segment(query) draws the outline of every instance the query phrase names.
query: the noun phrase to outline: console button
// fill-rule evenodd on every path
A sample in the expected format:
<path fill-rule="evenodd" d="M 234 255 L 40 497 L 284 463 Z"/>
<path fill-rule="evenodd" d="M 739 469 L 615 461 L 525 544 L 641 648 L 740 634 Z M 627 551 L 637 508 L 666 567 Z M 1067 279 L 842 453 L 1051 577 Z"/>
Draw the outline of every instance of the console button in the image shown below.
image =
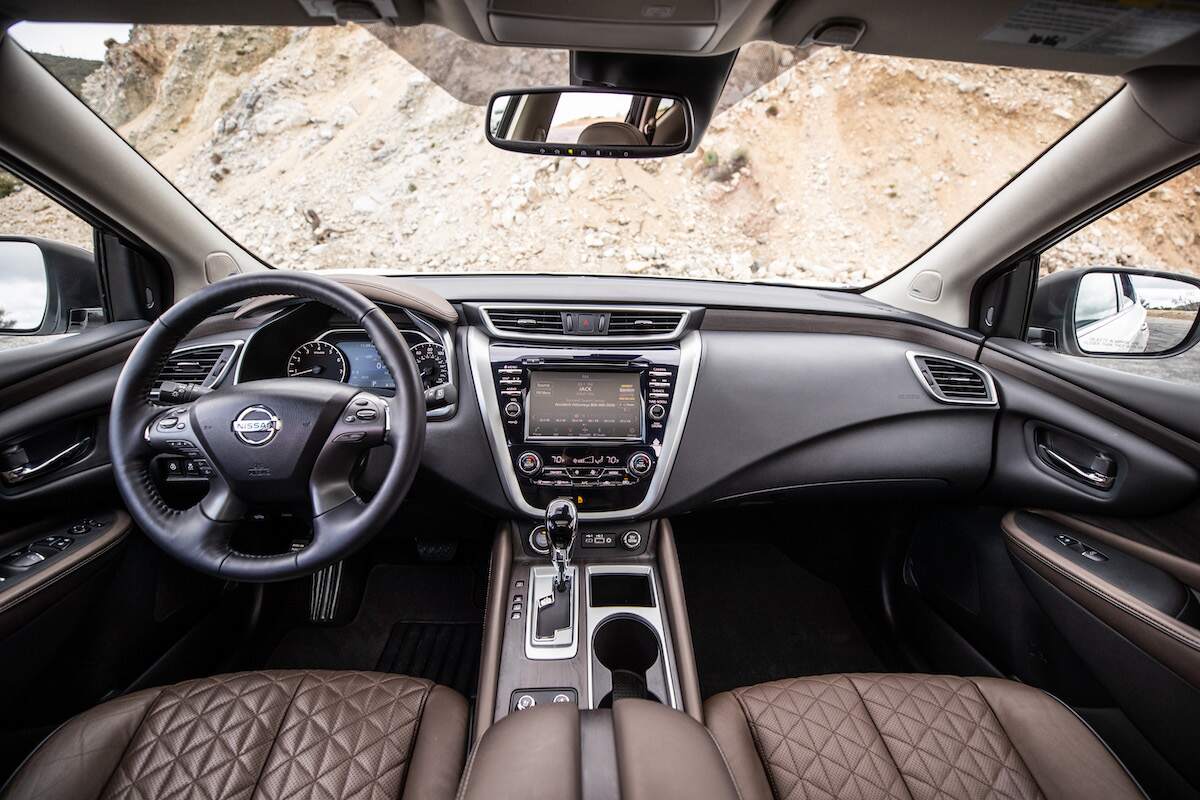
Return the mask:
<path fill-rule="evenodd" d="M 539 525 L 532 530 L 529 536 L 529 543 L 531 548 L 536 552 L 543 555 L 548 554 L 550 549 L 550 545 L 547 533 L 544 525 Z"/>
<path fill-rule="evenodd" d="M 538 474 L 541 470 L 543 465 L 541 457 L 538 454 L 531 451 L 526 451 L 518 456 L 517 463 L 517 467 L 524 475 L 531 476 Z"/>
<path fill-rule="evenodd" d="M 519 416 L 521 412 L 521 408 L 520 404 L 514 401 L 512 401 L 505 405 L 504 413 L 510 418 L 515 418 Z"/>
<path fill-rule="evenodd" d="M 526 710 L 536 706 L 536 701 L 532 695 L 524 694 L 519 697 L 516 704 L 517 710 Z"/>
<path fill-rule="evenodd" d="M 629 458 L 627 464 L 629 471 L 633 474 L 640 477 L 647 475 L 651 470 L 653 466 L 652 458 L 644 452 L 635 452 Z"/>
<path fill-rule="evenodd" d="M 660 420 L 664 418 L 666 414 L 666 410 L 664 406 L 659 404 L 654 404 L 649 407 L 648 412 L 650 417 L 654 420 Z"/>
<path fill-rule="evenodd" d="M 623 534 L 621 538 L 621 542 L 623 547 L 628 550 L 635 550 L 639 548 L 642 542 L 642 536 L 640 532 L 636 530 L 630 530 Z"/>

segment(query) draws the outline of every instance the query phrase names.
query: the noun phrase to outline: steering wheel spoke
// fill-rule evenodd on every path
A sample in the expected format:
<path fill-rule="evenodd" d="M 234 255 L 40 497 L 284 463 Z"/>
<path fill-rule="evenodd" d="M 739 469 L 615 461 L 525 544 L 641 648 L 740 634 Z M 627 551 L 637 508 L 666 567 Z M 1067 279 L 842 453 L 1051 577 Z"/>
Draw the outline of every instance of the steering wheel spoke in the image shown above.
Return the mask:
<path fill-rule="evenodd" d="M 357 497 L 351 482 L 352 473 L 359 458 L 365 450 L 384 444 L 387 440 L 390 429 L 390 410 L 387 400 L 368 392 L 359 392 L 346 404 L 326 439 L 315 461 L 309 480 L 309 489 L 315 519 Z"/>

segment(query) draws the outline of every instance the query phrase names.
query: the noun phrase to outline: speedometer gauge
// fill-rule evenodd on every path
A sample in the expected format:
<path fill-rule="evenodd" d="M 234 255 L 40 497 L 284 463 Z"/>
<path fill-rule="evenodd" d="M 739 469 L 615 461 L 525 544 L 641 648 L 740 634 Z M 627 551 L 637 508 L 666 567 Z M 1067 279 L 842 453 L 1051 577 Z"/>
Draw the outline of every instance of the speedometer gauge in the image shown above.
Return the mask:
<path fill-rule="evenodd" d="M 432 342 L 426 342 L 414 346 L 410 348 L 423 384 L 423 388 L 427 389 L 448 382 L 448 368 L 445 350 L 443 346 Z"/>
<path fill-rule="evenodd" d="M 311 341 L 297 347 L 290 356 L 287 363 L 287 376 L 292 377 L 310 377 L 330 379 L 341 382 L 345 382 L 347 371 L 345 358 L 339 349 L 330 343 L 322 341 Z"/>

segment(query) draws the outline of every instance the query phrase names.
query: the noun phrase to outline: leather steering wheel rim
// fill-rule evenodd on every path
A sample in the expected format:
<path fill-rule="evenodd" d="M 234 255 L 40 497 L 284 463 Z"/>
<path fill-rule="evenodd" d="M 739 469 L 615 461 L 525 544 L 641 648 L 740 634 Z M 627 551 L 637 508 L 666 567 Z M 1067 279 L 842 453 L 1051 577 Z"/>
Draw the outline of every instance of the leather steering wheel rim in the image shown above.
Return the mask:
<path fill-rule="evenodd" d="M 187 297 L 163 313 L 142 336 L 123 367 L 115 389 L 108 431 L 116 485 L 136 523 L 159 547 L 191 568 L 225 579 L 253 582 L 279 581 L 307 575 L 348 556 L 365 543 L 393 516 L 409 490 L 420 460 L 425 434 L 425 406 L 421 382 L 407 343 L 384 312 L 358 292 L 327 279 L 304 273 L 273 271 L 228 277 Z M 306 377 L 253 381 L 219 389 L 183 406 L 153 405 L 149 391 L 177 344 L 202 321 L 234 303 L 267 295 L 285 295 L 319 302 L 345 315 L 364 330 L 397 384 L 394 397 L 383 397 L 333 381 Z M 272 555 L 248 554 L 232 549 L 230 539 L 249 502 L 273 503 L 300 496 L 302 488 L 312 505 L 312 540 L 302 550 Z M 151 474 L 151 459 L 158 454 L 177 451 L 180 444 L 191 445 L 213 468 L 209 492 L 199 503 L 183 511 L 168 506 L 159 493 Z M 350 486 L 350 470 L 365 447 L 389 445 L 393 451 L 379 489 L 367 503 Z M 290 485 L 304 477 L 305 487 Z"/>

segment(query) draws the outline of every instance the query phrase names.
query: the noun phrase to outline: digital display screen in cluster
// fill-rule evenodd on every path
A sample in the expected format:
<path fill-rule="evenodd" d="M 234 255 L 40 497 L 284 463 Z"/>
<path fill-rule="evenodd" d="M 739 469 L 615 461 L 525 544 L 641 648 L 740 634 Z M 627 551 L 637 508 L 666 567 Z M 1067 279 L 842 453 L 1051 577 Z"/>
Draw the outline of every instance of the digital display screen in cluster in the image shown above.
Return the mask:
<path fill-rule="evenodd" d="M 338 343 L 339 348 L 345 356 L 348 364 L 348 373 L 347 383 L 360 388 L 395 389 L 394 379 L 382 361 L 375 345 L 368 341 L 346 340 Z"/>
<path fill-rule="evenodd" d="M 529 388 L 526 406 L 526 439 L 613 439 L 617 440 L 640 439 L 643 433 L 643 414 L 639 372 L 532 371 L 530 375 Z"/>

